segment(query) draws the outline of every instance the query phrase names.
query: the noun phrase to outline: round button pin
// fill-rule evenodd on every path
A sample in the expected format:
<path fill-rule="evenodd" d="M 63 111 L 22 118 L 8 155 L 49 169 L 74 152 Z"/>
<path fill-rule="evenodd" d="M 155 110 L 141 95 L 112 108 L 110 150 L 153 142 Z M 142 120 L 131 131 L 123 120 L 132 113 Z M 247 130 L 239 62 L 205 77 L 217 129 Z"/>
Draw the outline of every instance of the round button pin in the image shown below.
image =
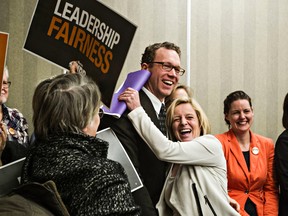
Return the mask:
<path fill-rule="evenodd" d="M 253 147 L 252 149 L 252 153 L 255 155 L 258 155 L 259 153 L 259 149 L 257 147 Z"/>
<path fill-rule="evenodd" d="M 13 128 L 9 128 L 8 130 L 10 134 L 14 135 L 15 134 L 15 130 Z"/>

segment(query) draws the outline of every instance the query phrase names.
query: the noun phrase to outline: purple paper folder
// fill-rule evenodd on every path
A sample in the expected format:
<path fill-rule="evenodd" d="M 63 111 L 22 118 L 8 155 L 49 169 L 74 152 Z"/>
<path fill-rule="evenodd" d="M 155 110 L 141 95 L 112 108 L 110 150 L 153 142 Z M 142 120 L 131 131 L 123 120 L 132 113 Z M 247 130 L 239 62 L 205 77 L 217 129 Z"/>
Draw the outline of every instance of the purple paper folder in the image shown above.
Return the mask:
<path fill-rule="evenodd" d="M 148 70 L 139 70 L 137 71 L 128 73 L 127 77 L 123 84 L 121 86 L 113 95 L 110 107 L 110 109 L 103 105 L 101 108 L 102 108 L 105 114 L 113 115 L 115 117 L 120 118 L 120 117 L 126 109 L 126 103 L 118 100 L 118 96 L 126 89 L 130 87 L 138 91 L 141 89 L 149 78 L 151 74 Z"/>

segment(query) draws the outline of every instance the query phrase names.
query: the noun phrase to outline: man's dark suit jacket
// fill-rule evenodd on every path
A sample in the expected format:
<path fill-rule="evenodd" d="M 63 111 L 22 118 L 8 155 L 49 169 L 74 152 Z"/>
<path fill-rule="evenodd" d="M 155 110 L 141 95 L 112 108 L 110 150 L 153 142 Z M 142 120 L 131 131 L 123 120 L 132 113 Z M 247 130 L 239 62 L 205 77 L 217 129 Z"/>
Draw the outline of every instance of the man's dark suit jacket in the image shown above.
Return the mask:
<path fill-rule="evenodd" d="M 157 158 L 144 141 L 138 134 L 130 121 L 127 116 L 130 110 L 126 110 L 122 116 L 118 120 L 114 117 L 105 114 L 101 120 L 100 128 L 98 129 L 103 129 L 109 127 L 113 130 L 126 150 L 139 175 L 143 182 L 144 187 L 133 192 L 133 195 L 136 203 L 141 207 L 143 215 L 148 216 L 157 215 L 156 213 L 155 206 L 159 199 L 164 183 L 165 179 L 166 163 L 157 159 Z M 141 90 L 139 93 L 139 95 L 142 107 L 143 107 L 148 115 L 157 127 L 160 128 L 159 121 L 156 112 L 153 107 L 152 103 L 146 94 Z"/>
<path fill-rule="evenodd" d="M 287 176 L 288 170 L 288 130 L 285 130 L 278 138 L 275 145 L 275 157 L 274 155 L 275 161 L 275 168 L 278 182 L 280 186 L 279 207 L 279 216 L 287 216 L 288 214 L 288 174 Z"/>

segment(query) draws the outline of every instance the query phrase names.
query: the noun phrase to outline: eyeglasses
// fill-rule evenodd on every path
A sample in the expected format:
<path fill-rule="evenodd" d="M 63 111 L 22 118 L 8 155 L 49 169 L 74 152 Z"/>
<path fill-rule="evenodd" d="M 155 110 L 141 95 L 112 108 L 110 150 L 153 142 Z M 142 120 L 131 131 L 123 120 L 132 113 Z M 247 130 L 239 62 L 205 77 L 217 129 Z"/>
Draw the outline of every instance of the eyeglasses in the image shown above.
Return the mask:
<path fill-rule="evenodd" d="M 104 113 L 103 109 L 100 108 L 98 112 L 99 117 L 102 118 L 104 114 Z"/>
<path fill-rule="evenodd" d="M 5 88 L 9 88 L 11 85 L 11 81 L 3 81 L 2 83 L 2 87 Z"/>
<path fill-rule="evenodd" d="M 181 76 L 185 73 L 185 69 L 182 69 L 184 68 L 174 66 L 169 63 L 165 62 L 150 62 L 147 64 L 157 63 L 155 64 L 160 64 L 162 65 L 162 69 L 168 72 L 170 72 L 173 68 L 175 71 L 175 72 Z"/>

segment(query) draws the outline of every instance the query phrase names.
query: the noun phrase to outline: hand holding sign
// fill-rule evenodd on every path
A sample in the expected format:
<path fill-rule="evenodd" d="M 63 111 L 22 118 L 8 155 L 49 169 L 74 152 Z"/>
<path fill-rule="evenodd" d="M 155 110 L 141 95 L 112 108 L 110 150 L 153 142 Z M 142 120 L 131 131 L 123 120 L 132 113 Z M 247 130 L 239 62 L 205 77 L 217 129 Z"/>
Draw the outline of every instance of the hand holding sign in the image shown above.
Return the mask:
<path fill-rule="evenodd" d="M 85 67 L 86 74 L 92 78 L 98 85 L 102 94 L 102 101 L 106 106 L 110 107 L 112 96 L 125 59 L 136 30 L 136 26 L 132 24 L 117 13 L 102 4 L 98 1 L 92 0 L 81 1 L 77 0 L 38 0 L 24 46 L 24 49 L 35 54 L 66 69 L 71 60 L 79 60 Z"/>

